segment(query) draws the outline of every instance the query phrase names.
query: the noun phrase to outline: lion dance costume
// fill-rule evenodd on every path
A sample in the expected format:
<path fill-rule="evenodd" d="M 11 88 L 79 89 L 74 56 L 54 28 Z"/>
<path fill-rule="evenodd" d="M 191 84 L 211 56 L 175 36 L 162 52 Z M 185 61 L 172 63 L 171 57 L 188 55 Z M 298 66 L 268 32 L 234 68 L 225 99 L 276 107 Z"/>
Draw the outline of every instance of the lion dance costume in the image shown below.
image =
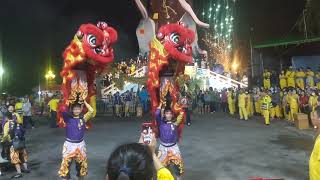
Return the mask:
<path fill-rule="evenodd" d="M 95 105 L 95 96 L 96 92 L 95 85 L 95 79 L 96 75 L 101 74 L 106 67 L 107 64 L 112 62 L 114 58 L 113 50 L 111 46 L 117 41 L 117 32 L 113 28 L 108 26 L 106 22 L 99 22 L 96 26 L 92 24 L 85 24 L 81 25 L 77 33 L 69 46 L 65 50 L 63 54 L 64 62 L 64 66 L 60 74 L 63 79 L 62 89 L 63 95 L 63 104 L 58 108 L 63 110 L 67 105 L 72 104 L 75 100 L 77 95 L 80 94 L 80 100 L 87 100 L 93 108 Z M 59 127 L 66 127 L 60 114 L 58 121 Z"/>
<path fill-rule="evenodd" d="M 113 50 L 111 45 L 115 43 L 117 39 L 117 33 L 113 28 L 108 26 L 105 22 L 99 22 L 96 26 L 92 24 L 85 24 L 81 25 L 77 33 L 71 43 L 66 49 L 63 54 L 64 60 L 64 66 L 60 74 L 63 79 L 62 89 L 63 95 L 63 102 L 59 105 L 58 120 L 59 127 L 66 127 L 66 140 L 63 147 L 63 158 L 59 172 L 60 176 L 65 179 L 70 179 L 70 167 L 72 160 L 76 161 L 77 176 L 82 177 L 87 175 L 87 168 L 86 146 L 84 140 L 84 136 L 85 130 L 88 126 L 89 120 L 94 117 L 96 112 L 95 107 L 95 78 L 105 70 L 107 64 L 113 61 L 114 57 Z M 79 105 L 80 101 L 86 105 L 85 115 L 75 116 L 72 113 L 68 112 L 68 106 L 72 107 L 75 105 Z"/>
<path fill-rule="evenodd" d="M 148 74 L 147 87 L 151 100 L 152 109 L 155 119 L 154 123 L 157 128 L 157 132 L 160 139 L 159 156 L 164 166 L 168 166 L 173 163 L 178 169 L 178 174 L 182 176 L 183 170 L 183 165 L 181 155 L 177 144 L 181 135 L 185 119 L 185 114 L 182 107 L 178 102 L 178 97 L 179 87 L 177 81 L 178 76 L 184 73 L 185 64 L 192 62 L 192 51 L 191 44 L 194 40 L 195 34 L 192 30 L 188 29 L 183 23 L 176 23 L 172 24 L 169 24 L 162 26 L 150 44 L 150 60 L 148 66 Z M 177 120 L 175 124 L 167 124 L 160 116 L 160 112 L 158 108 L 163 108 L 169 106 Z M 170 96 L 170 101 L 165 97 Z"/>

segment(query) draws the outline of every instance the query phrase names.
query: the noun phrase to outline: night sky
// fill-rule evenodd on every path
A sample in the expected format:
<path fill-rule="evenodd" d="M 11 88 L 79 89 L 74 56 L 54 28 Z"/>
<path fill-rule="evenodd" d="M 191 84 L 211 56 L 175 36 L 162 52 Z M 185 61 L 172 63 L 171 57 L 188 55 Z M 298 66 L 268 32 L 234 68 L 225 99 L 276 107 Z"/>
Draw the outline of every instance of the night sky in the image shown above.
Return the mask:
<path fill-rule="evenodd" d="M 119 40 L 115 47 L 116 60 L 126 57 L 135 57 L 138 53 L 138 46 L 135 34 L 135 30 L 139 22 L 140 14 L 135 5 L 133 0 L 92 0 L 88 1 L 80 0 L 1 0 L 0 9 L 0 29 L 1 41 L 3 48 L 3 61 L 6 71 L 6 88 L 12 94 L 22 95 L 26 93 L 30 93 L 32 88 L 36 86 L 43 79 L 46 69 L 50 65 L 56 74 L 60 71 L 63 61 L 61 55 L 65 47 L 70 43 L 80 24 L 87 23 L 95 23 L 98 21 L 105 21 L 110 25 L 117 29 L 119 36 Z M 241 41 L 247 42 L 249 37 L 250 27 L 254 27 L 254 42 L 261 42 L 282 37 L 290 30 L 301 13 L 304 6 L 304 0 L 237 0 L 237 13 L 238 17 L 236 17 L 239 34 L 237 38 Z M 195 10 L 200 15 L 202 10 Z"/>

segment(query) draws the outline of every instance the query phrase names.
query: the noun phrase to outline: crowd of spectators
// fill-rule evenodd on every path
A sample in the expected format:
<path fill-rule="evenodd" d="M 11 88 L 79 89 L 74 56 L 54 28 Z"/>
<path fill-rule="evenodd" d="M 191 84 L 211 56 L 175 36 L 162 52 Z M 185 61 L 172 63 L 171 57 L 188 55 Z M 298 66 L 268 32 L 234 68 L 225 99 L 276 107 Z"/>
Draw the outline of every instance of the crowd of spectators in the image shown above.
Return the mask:
<path fill-rule="evenodd" d="M 147 66 L 148 60 L 147 56 L 142 56 L 140 55 L 135 58 L 125 59 L 115 63 L 114 66 L 117 70 L 114 74 L 111 72 L 107 74 L 103 77 L 103 83 L 104 87 L 108 87 L 113 81 L 119 79 L 119 78 L 121 74 L 125 74 L 129 76 L 133 74 L 134 74 L 135 71 L 143 67 Z"/>

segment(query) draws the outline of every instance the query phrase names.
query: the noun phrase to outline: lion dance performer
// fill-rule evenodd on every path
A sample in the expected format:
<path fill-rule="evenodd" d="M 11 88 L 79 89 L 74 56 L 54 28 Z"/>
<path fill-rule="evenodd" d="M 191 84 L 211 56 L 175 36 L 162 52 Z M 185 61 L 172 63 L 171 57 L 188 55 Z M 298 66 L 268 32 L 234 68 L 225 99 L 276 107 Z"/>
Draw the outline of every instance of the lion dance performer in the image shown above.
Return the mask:
<path fill-rule="evenodd" d="M 95 79 L 96 75 L 101 74 L 105 69 L 107 64 L 112 62 L 114 58 L 113 50 L 111 46 L 117 41 L 117 32 L 105 22 L 99 22 L 96 26 L 92 24 L 85 24 L 81 25 L 77 33 L 69 46 L 65 50 L 63 54 L 64 62 L 64 66 L 60 74 L 63 79 L 62 87 L 63 97 L 63 102 L 58 109 L 65 108 L 70 102 L 74 102 L 77 94 L 80 94 L 81 98 L 88 101 L 91 106 L 95 107 L 95 95 L 96 91 L 95 86 Z M 60 113 L 58 119 L 58 123 L 60 127 L 66 127 Z"/>
<path fill-rule="evenodd" d="M 77 176 L 81 179 L 87 175 L 87 168 L 86 146 L 84 140 L 84 133 L 90 119 L 95 116 L 96 111 L 95 98 L 95 78 L 105 70 L 107 64 L 113 61 L 114 57 L 113 50 L 111 46 L 117 41 L 117 32 L 105 22 L 100 22 L 96 25 L 90 24 L 85 24 L 81 25 L 77 33 L 71 43 L 66 49 L 63 54 L 64 60 L 64 66 L 60 74 L 63 79 L 62 89 L 63 95 L 63 102 L 59 105 L 58 120 L 59 127 L 66 127 L 66 140 L 63 147 L 63 158 L 59 172 L 59 175 L 64 179 L 70 179 L 70 167 L 72 160 L 76 161 Z"/>
<path fill-rule="evenodd" d="M 191 44 L 194 40 L 194 32 L 186 27 L 183 23 L 176 23 L 172 24 L 169 24 L 162 26 L 150 44 L 150 60 L 148 66 L 148 75 L 147 86 L 151 99 L 152 111 L 155 116 L 155 126 L 158 127 L 158 134 L 160 138 L 159 156 L 164 166 L 169 166 L 173 164 L 178 170 L 178 176 L 182 176 L 183 172 L 183 165 L 181 155 L 177 144 L 180 138 L 185 119 L 185 114 L 182 107 L 178 102 L 178 97 L 179 87 L 177 81 L 178 76 L 184 73 L 185 63 L 192 63 L 192 51 Z M 160 113 L 160 109 L 166 109 L 161 119 Z M 172 117 L 165 117 L 166 112 L 168 114 L 172 113 Z M 176 119 L 174 123 L 172 123 L 172 119 Z"/>

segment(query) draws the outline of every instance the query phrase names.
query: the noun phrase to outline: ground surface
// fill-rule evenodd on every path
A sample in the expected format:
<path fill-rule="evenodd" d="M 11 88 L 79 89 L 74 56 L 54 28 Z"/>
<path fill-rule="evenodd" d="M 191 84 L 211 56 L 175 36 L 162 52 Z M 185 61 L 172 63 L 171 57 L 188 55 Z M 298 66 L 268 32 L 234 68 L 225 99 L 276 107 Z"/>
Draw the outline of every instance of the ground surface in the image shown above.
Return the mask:
<path fill-rule="evenodd" d="M 185 176 L 185 180 L 245 180 L 251 177 L 261 176 L 267 178 L 281 177 L 287 180 L 308 180 L 308 158 L 312 147 L 313 141 L 312 137 L 298 133 L 285 122 L 274 122 L 269 126 L 263 125 L 261 118 L 255 118 L 254 120 L 244 121 L 237 120 L 223 113 L 218 113 L 207 115 L 193 115 L 193 123 L 191 127 L 185 127 L 181 148 L 185 162 L 186 171 Z M 96 180 L 102 180 L 105 174 L 106 161 L 112 150 L 121 143 L 137 141 L 141 124 L 143 120 L 139 119 L 123 119 L 108 116 L 104 117 L 100 117 L 95 120 L 93 129 L 88 132 L 86 136 L 86 142 L 88 147 L 89 167 L 89 176 L 85 179 Z M 59 179 L 57 172 L 60 164 L 62 147 L 64 140 L 64 129 L 50 129 L 42 125 L 36 129 L 28 131 L 27 143 L 30 154 L 30 162 L 31 174 L 26 175 L 21 179 L 36 180 L 54 180 Z M 13 169 L 0 178 L 1 179 L 9 179 L 14 173 Z M 74 169 L 72 169 L 73 179 L 74 179 Z"/>

